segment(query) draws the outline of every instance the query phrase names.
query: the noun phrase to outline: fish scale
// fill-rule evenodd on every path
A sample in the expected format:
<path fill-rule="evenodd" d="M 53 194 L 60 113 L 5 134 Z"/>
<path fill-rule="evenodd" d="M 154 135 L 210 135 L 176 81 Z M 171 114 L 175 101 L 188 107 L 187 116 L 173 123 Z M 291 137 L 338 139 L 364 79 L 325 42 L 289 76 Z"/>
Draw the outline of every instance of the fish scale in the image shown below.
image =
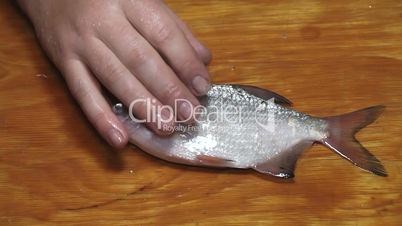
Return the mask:
<path fill-rule="evenodd" d="M 297 160 L 302 152 L 316 142 L 323 144 L 336 153 L 363 169 L 382 176 L 387 175 L 384 168 L 378 160 L 362 146 L 358 142 L 354 137 L 355 133 L 372 122 L 380 115 L 384 108 L 383 106 L 376 106 L 340 116 L 321 118 L 311 116 L 294 110 L 285 106 L 291 102 L 274 92 L 256 87 L 243 85 L 212 85 L 206 96 L 199 98 L 204 108 L 203 114 L 197 114 L 196 123 L 189 129 L 176 131 L 170 136 L 165 137 L 156 135 L 140 123 L 133 121 L 123 109 L 121 104 L 114 105 L 114 111 L 127 128 L 131 142 L 150 154 L 168 161 L 190 165 L 220 167 L 245 168 L 252 168 L 259 172 L 279 177 L 288 178 L 294 176 L 294 171 Z M 183 124 L 184 128 L 189 127 Z"/>

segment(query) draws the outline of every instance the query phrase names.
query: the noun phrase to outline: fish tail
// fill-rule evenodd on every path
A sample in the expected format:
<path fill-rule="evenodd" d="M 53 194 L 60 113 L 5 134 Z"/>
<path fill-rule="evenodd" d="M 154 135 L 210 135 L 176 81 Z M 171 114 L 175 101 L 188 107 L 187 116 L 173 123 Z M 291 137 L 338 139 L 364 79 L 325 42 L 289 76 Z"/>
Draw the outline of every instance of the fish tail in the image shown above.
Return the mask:
<path fill-rule="evenodd" d="M 385 106 L 380 105 L 371 107 L 354 112 L 338 116 L 324 118 L 327 122 L 329 126 L 329 134 L 327 138 L 321 141 L 326 146 L 341 156 L 364 170 L 368 171 L 380 176 L 387 176 L 387 173 L 384 167 L 376 157 L 370 153 L 367 149 L 363 147 L 355 137 L 355 134 L 363 128 L 374 122 L 381 114 L 384 110 Z"/>

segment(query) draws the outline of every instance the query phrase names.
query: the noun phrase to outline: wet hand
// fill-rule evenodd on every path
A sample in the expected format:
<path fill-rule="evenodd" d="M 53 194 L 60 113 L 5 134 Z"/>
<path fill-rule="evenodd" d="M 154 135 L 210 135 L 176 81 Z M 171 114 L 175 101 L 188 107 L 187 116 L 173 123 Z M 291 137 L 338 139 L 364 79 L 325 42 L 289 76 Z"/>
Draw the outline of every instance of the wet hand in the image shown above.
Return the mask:
<path fill-rule="evenodd" d="M 34 25 L 38 38 L 46 52 L 64 76 L 69 88 L 90 121 L 103 137 L 114 147 L 123 147 L 128 142 L 127 133 L 121 122 L 115 116 L 101 91 L 105 88 L 127 106 L 137 99 L 155 99 L 154 106 L 159 107 L 165 105 L 174 106 L 175 99 L 186 99 L 190 102 L 179 105 L 177 112 L 161 111 L 156 122 L 150 122 L 146 125 L 161 136 L 171 132 L 163 129 L 174 125 L 173 120 L 165 120 L 169 118 L 186 119 L 191 113 L 190 108 L 200 104 L 195 96 L 206 94 L 209 84 L 209 75 L 205 66 L 210 61 L 210 53 L 192 34 L 186 25 L 160 0 L 122 0 L 118 1 L 102 0 L 82 0 L 78 1 L 62 0 L 55 1 L 51 0 L 19 0 L 19 3 Z M 135 104 L 132 110 L 137 119 L 145 119 L 147 115 L 145 104 Z M 158 120 L 163 122 L 165 126 L 159 127 Z"/>

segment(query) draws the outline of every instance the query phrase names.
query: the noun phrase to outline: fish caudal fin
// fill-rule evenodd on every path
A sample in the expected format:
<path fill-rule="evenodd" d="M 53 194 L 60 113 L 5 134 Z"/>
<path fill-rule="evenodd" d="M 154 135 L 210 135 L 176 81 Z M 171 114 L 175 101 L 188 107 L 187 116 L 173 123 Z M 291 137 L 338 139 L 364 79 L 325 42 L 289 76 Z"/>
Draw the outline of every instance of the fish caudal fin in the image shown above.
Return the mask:
<path fill-rule="evenodd" d="M 356 140 L 355 134 L 363 128 L 372 123 L 379 117 L 385 108 L 385 106 L 376 106 L 339 116 L 323 118 L 328 122 L 329 128 L 329 136 L 325 139 L 321 141 L 324 145 L 362 169 L 373 173 L 380 176 L 387 176 L 386 170 L 377 158 L 373 155 Z"/>

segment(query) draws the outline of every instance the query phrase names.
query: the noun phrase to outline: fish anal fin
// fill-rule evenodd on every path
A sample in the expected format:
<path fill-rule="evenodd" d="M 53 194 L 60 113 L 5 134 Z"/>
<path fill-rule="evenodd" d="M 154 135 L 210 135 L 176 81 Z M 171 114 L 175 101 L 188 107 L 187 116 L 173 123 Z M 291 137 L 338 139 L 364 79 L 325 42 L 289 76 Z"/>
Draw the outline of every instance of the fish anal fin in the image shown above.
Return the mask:
<path fill-rule="evenodd" d="M 254 169 L 258 172 L 265 174 L 268 174 L 277 177 L 286 179 L 295 177 L 294 176 L 294 174 L 293 170 L 284 168 L 285 167 L 279 167 L 278 164 L 276 164 L 272 162 L 265 162 L 255 166 Z"/>
<path fill-rule="evenodd" d="M 205 155 L 197 155 L 196 159 L 203 165 L 213 166 L 222 167 L 229 167 L 233 161 L 233 160 L 226 159 L 213 156 Z"/>
<path fill-rule="evenodd" d="M 247 85 L 241 85 L 235 84 L 237 85 L 232 85 L 233 87 L 242 89 L 248 93 L 255 96 L 267 101 L 273 98 L 274 98 L 275 102 L 275 103 L 279 104 L 288 105 L 292 105 L 292 102 L 288 99 L 272 91 L 268 90 L 253 86 Z"/>
<path fill-rule="evenodd" d="M 261 173 L 268 174 L 276 177 L 285 178 L 294 178 L 294 172 L 298 158 L 304 150 L 312 145 L 312 142 L 299 142 L 281 153 L 265 162 L 256 165 L 253 169 Z"/>

